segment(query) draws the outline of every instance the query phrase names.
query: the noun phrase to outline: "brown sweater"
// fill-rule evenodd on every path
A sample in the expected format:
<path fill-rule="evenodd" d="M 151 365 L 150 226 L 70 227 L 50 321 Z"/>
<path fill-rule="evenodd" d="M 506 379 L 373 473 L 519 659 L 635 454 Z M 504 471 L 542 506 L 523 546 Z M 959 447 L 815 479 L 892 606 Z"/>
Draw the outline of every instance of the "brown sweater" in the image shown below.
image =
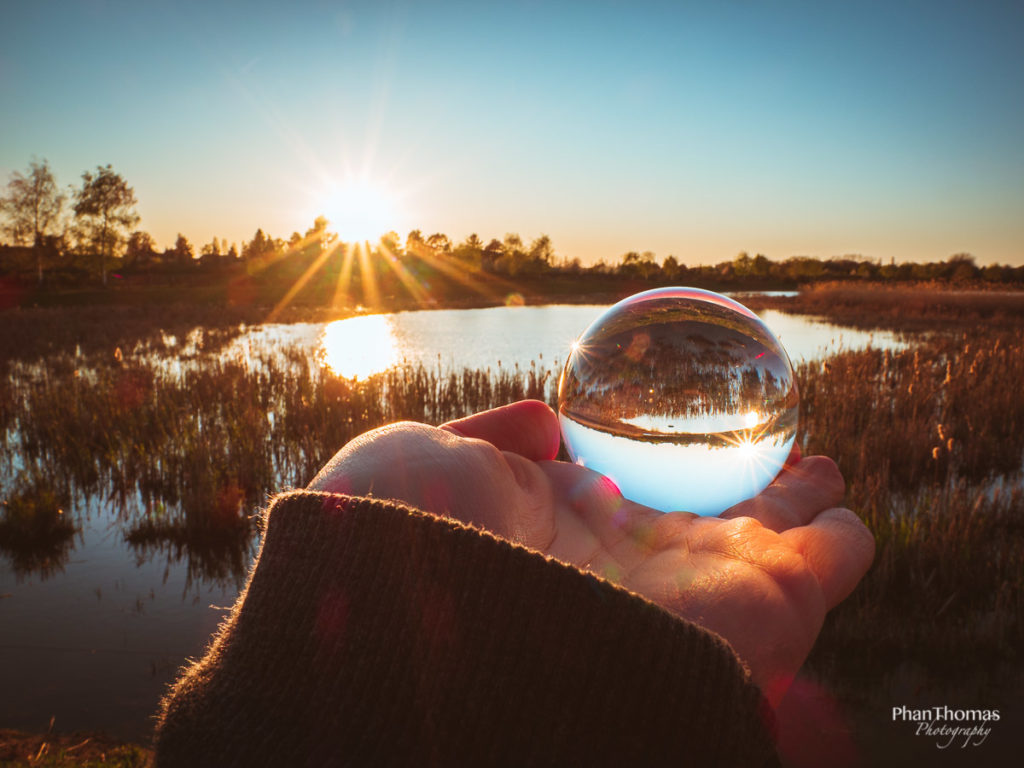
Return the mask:
<path fill-rule="evenodd" d="M 470 527 L 389 502 L 308 492 L 278 496 L 270 511 L 263 545 L 248 585 L 204 657 L 185 672 L 164 701 L 157 732 L 157 766 L 494 765 L 776 765 L 770 738 L 772 714 L 729 646 L 719 638 L 610 583 Z"/>

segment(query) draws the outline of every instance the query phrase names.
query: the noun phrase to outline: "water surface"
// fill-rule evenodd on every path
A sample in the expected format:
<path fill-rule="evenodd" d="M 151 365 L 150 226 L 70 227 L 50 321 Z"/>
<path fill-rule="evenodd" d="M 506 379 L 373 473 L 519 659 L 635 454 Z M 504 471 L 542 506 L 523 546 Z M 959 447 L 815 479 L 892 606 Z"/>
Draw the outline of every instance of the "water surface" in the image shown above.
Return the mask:
<path fill-rule="evenodd" d="M 247 329 L 225 353 L 257 354 L 269 349 L 288 347 L 303 350 L 315 364 L 326 364 L 339 375 L 365 377 L 382 371 L 402 361 L 447 371 L 468 368 L 528 367 L 534 365 L 560 370 L 572 343 L 608 305 L 554 305 L 455 310 L 418 311 L 359 316 L 329 323 L 268 324 Z M 905 345 L 893 332 L 865 332 L 769 309 L 758 314 L 784 345 L 793 363 L 822 358 L 840 351 L 871 347 L 897 349 Z"/>

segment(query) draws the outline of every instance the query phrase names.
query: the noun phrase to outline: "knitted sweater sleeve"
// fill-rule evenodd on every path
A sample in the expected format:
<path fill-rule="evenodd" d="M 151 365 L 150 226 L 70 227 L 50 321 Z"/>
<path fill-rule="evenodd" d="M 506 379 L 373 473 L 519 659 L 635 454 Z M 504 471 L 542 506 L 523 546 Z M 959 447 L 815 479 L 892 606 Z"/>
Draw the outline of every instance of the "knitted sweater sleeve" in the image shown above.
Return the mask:
<path fill-rule="evenodd" d="M 774 765 L 770 711 L 728 645 L 718 637 L 610 583 L 470 527 L 389 502 L 309 492 L 295 492 L 277 497 L 269 513 L 263 545 L 247 586 L 203 658 L 185 670 L 164 701 L 157 720 L 157 766 L 298 765 Z"/>

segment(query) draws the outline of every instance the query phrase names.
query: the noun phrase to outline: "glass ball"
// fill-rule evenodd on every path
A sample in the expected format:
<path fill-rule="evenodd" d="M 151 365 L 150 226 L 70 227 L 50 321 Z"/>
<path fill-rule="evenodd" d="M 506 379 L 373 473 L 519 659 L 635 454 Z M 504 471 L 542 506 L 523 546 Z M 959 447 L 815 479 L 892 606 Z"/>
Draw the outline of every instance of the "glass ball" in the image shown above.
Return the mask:
<path fill-rule="evenodd" d="M 559 383 L 558 416 L 565 444 L 572 460 L 610 478 L 626 498 L 662 511 L 686 511 L 714 516 L 763 490 L 780 472 L 794 444 L 797 430 L 799 398 L 793 369 L 785 349 L 757 315 L 729 297 L 701 289 L 674 287 L 646 291 L 624 299 L 602 313 L 573 344 Z"/>

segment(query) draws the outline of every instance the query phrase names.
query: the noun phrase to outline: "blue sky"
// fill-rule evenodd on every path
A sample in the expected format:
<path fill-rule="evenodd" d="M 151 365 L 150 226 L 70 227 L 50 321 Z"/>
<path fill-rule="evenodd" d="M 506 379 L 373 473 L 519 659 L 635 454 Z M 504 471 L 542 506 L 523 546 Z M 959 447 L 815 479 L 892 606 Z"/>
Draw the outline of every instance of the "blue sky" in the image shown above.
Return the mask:
<path fill-rule="evenodd" d="M 0 175 L 26 168 L 31 157 L 47 158 L 62 184 L 78 184 L 81 172 L 109 162 L 136 188 L 143 227 L 164 247 L 181 231 L 198 246 L 214 236 L 240 242 L 262 227 L 278 237 L 306 229 L 319 212 L 344 227 L 343 213 L 332 209 L 331 188 L 360 175 L 392 199 L 395 230 L 444 231 L 452 237 L 549 234 L 561 256 L 616 260 L 627 250 L 648 250 L 692 264 L 723 261 L 744 250 L 778 259 L 800 254 L 826 257 L 854 253 L 885 260 L 938 260 L 966 250 L 983 264 L 1024 262 L 1024 4 L 988 2 L 802 3 L 782 0 L 666 3 L 414 2 L 262 4 L 258 3 L 4 2 L 0 30 Z"/>

